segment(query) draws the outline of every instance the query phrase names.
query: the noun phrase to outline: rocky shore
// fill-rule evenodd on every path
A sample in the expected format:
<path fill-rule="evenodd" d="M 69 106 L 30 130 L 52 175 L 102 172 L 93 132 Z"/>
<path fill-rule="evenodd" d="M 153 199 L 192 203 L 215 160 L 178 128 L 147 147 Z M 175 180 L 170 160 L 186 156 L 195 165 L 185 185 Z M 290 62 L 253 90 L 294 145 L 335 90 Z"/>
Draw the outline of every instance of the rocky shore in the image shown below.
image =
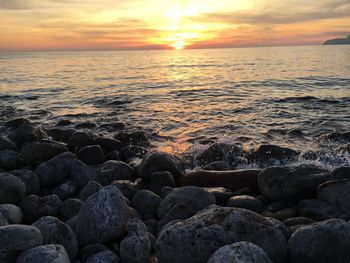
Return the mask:
<path fill-rule="evenodd" d="M 188 159 L 155 150 L 144 132 L 119 132 L 109 138 L 87 131 L 85 125 L 77 125 L 73 129 L 69 121 L 60 121 L 55 127 L 39 128 L 23 117 L 6 121 L 0 128 L 0 263 L 71 263 L 145 263 L 149 262 L 170 263 L 230 263 L 234 262 L 261 263 L 348 263 L 350 258 L 350 167 L 345 165 L 330 169 L 313 165 L 283 165 L 299 157 L 300 153 L 295 150 L 274 145 L 263 145 L 248 153 L 235 144 L 213 143 L 203 151 Z M 350 143 L 350 133 L 328 134 L 328 139 L 341 138 Z M 238 169 L 242 163 L 255 163 L 254 169 Z M 341 151 L 350 151 L 349 144 L 344 143 Z M 306 153 L 304 158 L 314 159 L 313 153 Z"/>

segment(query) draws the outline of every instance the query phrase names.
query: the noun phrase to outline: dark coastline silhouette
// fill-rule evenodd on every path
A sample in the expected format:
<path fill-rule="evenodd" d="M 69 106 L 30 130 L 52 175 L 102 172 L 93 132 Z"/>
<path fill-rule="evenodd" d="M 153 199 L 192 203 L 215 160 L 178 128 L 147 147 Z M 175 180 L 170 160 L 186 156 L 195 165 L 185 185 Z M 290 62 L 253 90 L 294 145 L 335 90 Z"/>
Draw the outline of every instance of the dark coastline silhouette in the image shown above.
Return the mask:
<path fill-rule="evenodd" d="M 350 44 L 350 35 L 346 38 L 340 38 L 328 40 L 322 45 L 343 45 Z"/>

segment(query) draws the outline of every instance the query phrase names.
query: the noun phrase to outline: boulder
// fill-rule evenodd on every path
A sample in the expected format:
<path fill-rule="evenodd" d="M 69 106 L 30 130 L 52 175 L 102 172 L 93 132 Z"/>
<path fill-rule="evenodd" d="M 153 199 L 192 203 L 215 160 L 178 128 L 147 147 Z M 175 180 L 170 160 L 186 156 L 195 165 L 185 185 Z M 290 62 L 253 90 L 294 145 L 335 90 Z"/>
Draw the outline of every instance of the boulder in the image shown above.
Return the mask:
<path fill-rule="evenodd" d="M 78 214 L 83 203 L 81 200 L 75 198 L 72 198 L 65 200 L 61 206 L 59 212 L 59 217 L 64 221 L 66 221 L 78 215 Z"/>
<path fill-rule="evenodd" d="M 17 204 L 25 195 L 25 186 L 24 184 L 20 179 L 13 175 L 8 173 L 0 173 L 0 204 Z"/>
<path fill-rule="evenodd" d="M 21 253 L 17 259 L 17 263 L 39 263 L 37 262 L 44 263 L 70 263 L 70 260 L 68 255 L 66 251 L 63 246 L 56 244 L 52 244 L 50 245 L 44 245 L 33 248 Z"/>
<path fill-rule="evenodd" d="M 264 204 L 258 199 L 254 197 L 247 195 L 243 195 L 239 196 L 234 196 L 227 200 L 229 201 L 226 202 L 226 206 L 230 207 L 245 208 L 253 211 L 258 213 L 262 212 L 264 208 Z"/>
<path fill-rule="evenodd" d="M 99 174 L 97 172 L 95 167 L 86 165 L 80 161 L 76 161 L 72 163 L 71 168 L 71 179 L 75 180 L 78 184 L 78 188 L 81 189 L 85 186 L 91 181 L 95 181 L 101 184 L 102 185 L 107 185 L 109 181 L 105 178 L 104 178 Z"/>
<path fill-rule="evenodd" d="M 212 254 L 218 249 L 226 245 L 241 241 L 247 241 L 261 247 L 274 263 L 282 263 L 286 261 L 287 247 L 287 242 L 282 232 L 277 228 L 268 220 L 256 213 L 245 209 L 211 206 L 210 208 L 203 210 L 192 217 L 184 221 L 176 223 L 162 230 L 155 244 L 155 251 L 159 262 L 170 263 L 175 262 L 188 263 L 186 262 L 196 263 L 207 262 Z"/>
<path fill-rule="evenodd" d="M 103 188 L 88 198 L 81 208 L 76 220 L 76 233 L 79 241 L 79 245 L 86 245 L 96 243 L 102 243 L 107 242 L 124 234 L 126 230 L 126 225 L 129 218 L 129 209 L 122 194 L 116 186 L 108 186 Z"/>
<path fill-rule="evenodd" d="M 122 192 L 124 196 L 130 200 L 131 200 L 136 193 L 140 190 L 138 185 L 136 183 L 129 180 L 116 180 L 112 182 L 111 185 L 115 186 Z"/>
<path fill-rule="evenodd" d="M 100 252 L 88 258 L 85 262 L 86 263 L 121 263 L 120 259 L 117 254 L 116 254 L 110 250 L 107 250 Z"/>
<path fill-rule="evenodd" d="M 349 248 L 350 244 L 350 223 L 336 219 L 332 219 L 298 228 L 292 235 L 289 241 L 289 263 L 308 263 L 312 262 L 325 263 L 340 263 L 349 262 L 350 258 L 350 252 Z"/>
<path fill-rule="evenodd" d="M 24 183 L 25 187 L 25 191 L 26 195 L 34 194 L 38 194 L 40 190 L 40 183 L 39 178 L 35 172 L 31 170 L 27 169 L 22 169 L 18 170 L 14 170 L 9 172 L 17 177 Z"/>
<path fill-rule="evenodd" d="M 164 226 L 171 222 L 175 220 L 183 220 L 188 218 L 192 216 L 193 215 L 193 211 L 187 204 L 183 203 L 179 203 L 171 208 L 162 218 L 158 223 L 157 228 L 157 230 L 161 230 Z"/>
<path fill-rule="evenodd" d="M 132 180 L 134 177 L 134 170 L 127 164 L 121 161 L 115 161 L 111 160 L 104 163 L 98 168 L 98 172 L 100 175 L 108 180 L 108 182 L 111 182 L 115 180 Z"/>
<path fill-rule="evenodd" d="M 102 149 L 99 145 L 88 145 L 90 146 L 86 146 L 80 149 L 78 153 L 78 158 L 86 164 L 91 165 L 99 164 L 104 162 L 105 161 L 105 157 L 104 153 Z"/>
<path fill-rule="evenodd" d="M 267 255 L 264 250 L 260 248 L 260 247 L 248 242 L 237 242 L 230 245 L 224 246 L 214 252 L 214 253 L 206 263 L 231 263 L 235 262 L 254 263 L 272 263 L 271 259 Z"/>
<path fill-rule="evenodd" d="M 127 146 L 122 148 L 121 151 L 122 156 L 124 160 L 128 163 L 129 163 L 134 160 L 141 159 L 143 159 L 146 155 L 148 153 L 148 149 L 141 147 L 133 145 L 129 145 Z"/>
<path fill-rule="evenodd" d="M 283 164 L 284 163 L 289 160 L 295 158 L 298 154 L 298 152 L 292 149 L 287 148 L 274 145 L 266 144 L 268 145 L 262 145 L 257 149 L 252 152 L 249 157 L 250 158 L 252 162 L 261 163 L 271 162 L 271 160 L 276 161 Z"/>
<path fill-rule="evenodd" d="M 176 187 L 175 181 L 171 173 L 169 172 L 155 172 L 150 175 L 150 190 L 155 193 L 159 195 L 161 193 L 161 189 L 166 186 L 171 187 Z"/>
<path fill-rule="evenodd" d="M 68 180 L 57 187 L 52 191 L 52 194 L 56 195 L 63 201 L 73 196 L 77 190 L 78 186 L 76 182 L 72 180 Z"/>
<path fill-rule="evenodd" d="M 19 126 L 9 135 L 10 140 L 11 139 L 15 143 L 19 150 L 25 142 L 26 143 L 36 141 L 40 141 L 48 138 L 47 134 L 44 131 L 29 124 L 23 124 Z"/>
<path fill-rule="evenodd" d="M 76 130 L 71 128 L 52 128 L 48 130 L 47 129 L 47 134 L 55 140 L 55 141 L 67 143 L 69 139 L 74 132 L 76 132 Z"/>
<path fill-rule="evenodd" d="M 23 217 L 23 213 L 21 209 L 17 206 L 12 204 L 3 204 L 1 205 L 0 206 L 0 212 L 6 219 L 8 223 L 13 224 L 20 224 L 22 221 Z"/>
<path fill-rule="evenodd" d="M 175 206 L 181 203 L 186 204 L 191 210 L 193 214 L 200 210 L 205 208 L 215 203 L 215 197 L 203 189 L 198 187 L 192 186 L 187 186 L 185 187 L 181 187 L 176 189 L 167 195 L 161 202 L 158 211 L 158 215 L 161 219 L 170 210 Z"/>
<path fill-rule="evenodd" d="M 93 145 L 94 143 L 94 136 L 90 133 L 82 131 L 75 131 L 70 137 L 67 143 L 67 145 L 70 151 L 77 153 L 80 149 L 86 146 Z"/>
<path fill-rule="evenodd" d="M 43 238 L 43 244 L 59 244 L 63 246 L 67 252 L 71 260 L 75 259 L 77 255 L 78 251 L 78 241 L 76 236 L 72 229 L 67 225 L 61 221 L 54 217 L 48 216 L 41 218 L 32 225 L 37 228 L 41 231 Z"/>
<path fill-rule="evenodd" d="M 0 168 L 1 168 L 8 171 L 11 170 L 18 169 L 24 166 L 24 163 L 19 153 L 16 152 L 11 150 L 1 150 L 0 153 Z"/>
<path fill-rule="evenodd" d="M 137 192 L 131 201 L 131 206 L 134 208 L 144 216 L 149 215 L 156 215 L 160 204 L 162 200 L 159 196 L 152 192 L 148 190 L 142 190 L 138 192 Z"/>
<path fill-rule="evenodd" d="M 86 201 L 88 198 L 89 197 L 100 190 L 101 188 L 102 190 L 102 185 L 101 185 L 97 182 L 93 181 L 89 181 L 82 189 L 79 194 L 79 198 L 83 201 Z"/>
<path fill-rule="evenodd" d="M 7 121 L 3 124 L 5 128 L 15 129 L 21 125 L 26 124 L 31 124 L 30 120 L 26 118 L 22 117 L 17 118 L 13 119 Z"/>
<path fill-rule="evenodd" d="M 101 137 L 97 137 L 94 141 L 94 143 L 98 145 L 103 149 L 105 153 L 113 151 L 120 151 L 122 147 L 122 143 L 119 141 L 114 139 Z"/>

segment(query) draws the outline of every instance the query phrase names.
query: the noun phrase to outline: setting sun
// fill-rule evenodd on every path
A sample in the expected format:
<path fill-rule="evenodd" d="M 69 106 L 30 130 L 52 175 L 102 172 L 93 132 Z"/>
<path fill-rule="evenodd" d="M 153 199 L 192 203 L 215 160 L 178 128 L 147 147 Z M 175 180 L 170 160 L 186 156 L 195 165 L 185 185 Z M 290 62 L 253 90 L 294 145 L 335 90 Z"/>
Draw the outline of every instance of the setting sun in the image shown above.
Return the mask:
<path fill-rule="evenodd" d="M 171 45 L 174 49 L 179 50 L 184 49 L 185 47 L 185 42 L 183 41 L 176 41 L 175 43 Z"/>

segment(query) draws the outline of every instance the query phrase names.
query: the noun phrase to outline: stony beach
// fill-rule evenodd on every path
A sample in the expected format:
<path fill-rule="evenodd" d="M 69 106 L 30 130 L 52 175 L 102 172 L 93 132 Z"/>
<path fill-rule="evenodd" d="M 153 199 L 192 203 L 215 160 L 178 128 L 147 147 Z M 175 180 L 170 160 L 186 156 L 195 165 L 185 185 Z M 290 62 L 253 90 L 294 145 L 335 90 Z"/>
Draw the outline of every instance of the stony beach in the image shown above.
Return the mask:
<path fill-rule="evenodd" d="M 17 118 L 3 122 L 0 128 L 0 263 L 66 263 L 70 262 L 103 263 L 203 263 L 272 263 L 346 263 L 350 261 L 350 167 L 345 165 L 329 168 L 312 164 L 291 164 L 301 156 L 300 151 L 276 145 L 264 144 L 249 152 L 237 145 L 225 143 L 210 143 L 205 150 L 192 156 L 186 154 L 177 156 L 154 149 L 145 132 L 118 132 L 109 137 L 99 135 L 89 123 L 73 123 L 68 120 L 60 120 L 55 126 L 39 127 L 26 118 Z M 326 134 L 323 138 L 342 141 L 342 146 L 334 151 L 350 154 L 350 132 Z M 304 159 L 315 160 L 315 152 L 302 153 Z M 243 164 L 255 164 L 242 170 Z"/>

